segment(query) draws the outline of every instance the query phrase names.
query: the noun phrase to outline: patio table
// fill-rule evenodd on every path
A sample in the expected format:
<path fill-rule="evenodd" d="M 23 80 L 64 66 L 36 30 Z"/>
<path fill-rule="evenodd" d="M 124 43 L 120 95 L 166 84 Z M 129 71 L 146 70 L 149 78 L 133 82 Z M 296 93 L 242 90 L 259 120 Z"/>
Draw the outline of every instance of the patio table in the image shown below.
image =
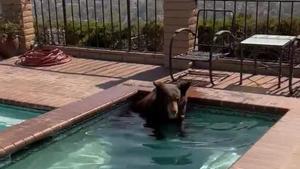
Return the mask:
<path fill-rule="evenodd" d="M 293 45 L 295 40 L 296 40 L 296 36 L 271 35 L 261 34 L 256 34 L 242 41 L 240 45 L 241 45 L 240 66 L 240 85 L 242 85 L 243 77 L 243 70 L 244 50 L 244 46 L 253 46 L 259 48 L 257 49 L 264 48 L 280 48 L 281 52 L 280 51 L 279 61 L 278 82 L 278 88 L 282 87 L 281 86 L 282 66 L 282 61 L 283 55 L 288 54 L 288 58 L 289 58 L 288 62 L 289 70 L 289 92 L 293 94 L 292 83 L 293 72 L 294 66 L 293 68 L 294 62 L 293 64 L 294 56 L 294 49 Z M 254 74 L 256 74 L 257 62 L 256 55 L 254 55 Z M 285 52 L 286 48 L 288 52 L 286 54 Z"/>

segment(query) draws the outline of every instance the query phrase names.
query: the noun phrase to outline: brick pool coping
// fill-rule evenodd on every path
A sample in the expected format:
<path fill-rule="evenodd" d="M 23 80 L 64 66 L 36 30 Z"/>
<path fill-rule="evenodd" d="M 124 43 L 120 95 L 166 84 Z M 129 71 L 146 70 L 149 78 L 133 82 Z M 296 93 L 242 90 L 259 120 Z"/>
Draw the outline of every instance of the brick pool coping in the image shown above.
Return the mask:
<path fill-rule="evenodd" d="M 31 119 L 25 121 L 21 123 L 8 128 L 1 132 L 0 133 L 0 158 L 12 154 L 33 143 L 41 140 L 53 135 L 59 131 L 65 128 L 70 127 L 75 124 L 97 114 L 97 112 L 105 109 L 120 101 L 125 100 L 129 97 L 132 96 L 138 92 L 138 88 L 119 85 L 100 92 L 96 94 L 90 96 L 84 99 L 71 103 L 59 108 L 53 110 Z"/>
<path fill-rule="evenodd" d="M 205 88 L 196 88 L 192 87 L 188 93 L 190 99 L 196 99 L 202 103 L 251 110 L 276 113 L 285 113 L 285 115 L 250 149 L 230 168 L 237 169 L 262 169 L 291 168 L 290 162 L 297 162 L 300 166 L 299 160 L 292 160 L 296 151 L 300 151 L 300 135 L 297 135 L 300 130 L 300 115 L 297 110 L 300 109 L 300 103 L 299 99 L 255 94 L 220 90 Z M 59 131 L 95 115 L 100 111 L 105 109 L 136 94 L 140 91 L 148 92 L 152 90 L 153 86 L 151 82 L 129 81 L 119 85 L 108 89 L 78 101 L 59 108 L 6 129 L 0 133 L 0 157 L 4 157 L 16 152 L 33 143 L 54 135 Z"/>
<path fill-rule="evenodd" d="M 9 99 L 4 99 L 0 98 L 0 104 L 7 104 L 19 106 L 27 108 L 37 109 L 41 110 L 50 111 L 56 108 L 59 108 L 57 107 L 56 107 L 45 105 L 38 104 L 34 103 L 30 103 L 26 102 L 13 100 Z"/>

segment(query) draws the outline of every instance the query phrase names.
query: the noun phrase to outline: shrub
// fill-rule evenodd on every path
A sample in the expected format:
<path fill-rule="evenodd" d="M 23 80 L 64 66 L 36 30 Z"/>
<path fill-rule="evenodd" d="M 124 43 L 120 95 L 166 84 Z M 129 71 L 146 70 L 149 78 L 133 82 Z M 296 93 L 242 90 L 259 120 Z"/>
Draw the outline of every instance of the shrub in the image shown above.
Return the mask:
<path fill-rule="evenodd" d="M 104 24 L 106 25 L 96 26 L 98 27 L 94 26 L 90 27 L 90 29 L 89 33 L 86 33 L 84 37 L 84 38 L 81 39 L 80 44 L 82 45 L 94 47 L 100 47 L 107 48 L 120 49 L 125 48 L 126 44 L 126 42 L 128 39 L 128 28 L 125 28 L 121 30 L 114 30 L 113 32 L 110 30 L 111 26 L 110 24 Z"/>
<path fill-rule="evenodd" d="M 142 29 L 142 34 L 145 38 L 145 39 L 147 46 L 146 45 L 147 50 L 152 51 L 158 51 L 162 50 L 164 33 L 163 31 L 163 27 L 161 23 L 150 22 L 150 23 L 144 25 Z"/>
<path fill-rule="evenodd" d="M 8 58 L 13 56 L 17 54 L 19 51 L 18 52 L 19 46 L 19 40 L 17 37 L 18 33 L 19 35 L 20 28 L 19 24 L 14 23 L 4 19 L 0 18 L 0 60 L 4 58 Z"/>
<path fill-rule="evenodd" d="M 88 31 L 87 23 L 82 21 L 81 26 L 79 22 L 68 22 L 65 29 L 65 35 L 66 43 L 67 45 L 71 45 L 80 46 L 81 39 L 82 40 L 85 36 L 85 35 Z"/>
<path fill-rule="evenodd" d="M 18 34 L 19 34 L 20 26 L 20 25 L 9 21 L 4 19 L 0 18 L 0 34 L 1 38 L 3 36 L 14 36 Z"/>

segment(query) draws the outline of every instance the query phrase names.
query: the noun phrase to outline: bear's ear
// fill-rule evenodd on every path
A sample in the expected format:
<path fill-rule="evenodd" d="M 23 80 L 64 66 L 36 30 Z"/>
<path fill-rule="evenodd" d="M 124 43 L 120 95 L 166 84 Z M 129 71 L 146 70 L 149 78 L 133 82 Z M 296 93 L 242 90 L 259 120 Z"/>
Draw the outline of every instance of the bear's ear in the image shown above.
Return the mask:
<path fill-rule="evenodd" d="M 163 83 L 158 81 L 154 81 L 153 83 L 156 88 L 158 88 L 162 86 L 163 84 Z"/>
<path fill-rule="evenodd" d="M 181 94 L 181 96 L 185 96 L 187 91 L 191 85 L 191 82 L 187 81 L 182 81 L 178 83 L 177 86 L 180 90 Z"/>

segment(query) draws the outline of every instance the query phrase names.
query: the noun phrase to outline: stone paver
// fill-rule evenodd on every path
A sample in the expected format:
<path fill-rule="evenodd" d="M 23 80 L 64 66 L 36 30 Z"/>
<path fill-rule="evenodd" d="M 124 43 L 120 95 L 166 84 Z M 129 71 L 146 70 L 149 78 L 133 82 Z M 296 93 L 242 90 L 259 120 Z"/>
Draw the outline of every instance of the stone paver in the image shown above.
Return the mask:
<path fill-rule="evenodd" d="M 16 58 L 11 58 L 11 59 L 0 62 L 0 98 L 5 99 L 37 104 L 54 107 L 59 107 L 68 103 L 81 99 L 118 84 L 131 79 L 150 81 L 163 77 L 167 75 L 166 71 L 161 66 L 147 65 L 141 64 L 125 63 L 75 58 L 70 63 L 48 67 L 40 67 L 32 68 L 16 66 L 15 64 Z"/>
<path fill-rule="evenodd" d="M 235 91 L 246 92 L 252 93 L 272 95 L 279 96 L 290 96 L 288 88 L 288 77 L 283 77 L 281 81 L 281 88 L 277 88 L 278 80 L 277 76 L 257 75 L 243 74 L 244 81 L 243 79 L 243 85 L 239 85 L 239 73 L 227 72 L 213 71 L 216 75 L 214 79 L 215 79 L 215 85 L 213 86 L 210 85 L 208 74 L 206 70 L 198 70 L 203 75 L 198 75 L 190 74 L 182 78 L 184 79 L 193 80 L 194 86 L 210 88 Z M 300 78 L 293 78 L 293 87 L 295 91 L 293 97 L 300 97 L 300 91 L 296 90 L 300 87 Z M 159 80 L 166 82 L 170 82 L 170 77 L 166 77 Z"/>
<path fill-rule="evenodd" d="M 15 66 L 16 57 L 11 59 L 0 62 L 0 98 L 10 100 L 29 103 L 54 107 L 59 107 L 71 102 L 81 99 L 113 86 L 129 80 L 152 81 L 159 79 L 163 81 L 169 82 L 168 70 L 160 66 L 109 61 L 74 58 L 70 63 L 48 67 L 35 67 L 35 68 Z M 282 88 L 277 89 L 277 77 L 260 75 L 252 76 L 246 73 L 244 82 L 242 86 L 238 86 L 239 77 L 239 73 L 225 72 L 221 72 L 215 71 L 216 77 L 216 85 L 211 87 L 206 71 L 199 70 L 202 75 L 190 75 L 183 78 L 193 80 L 195 86 L 203 87 L 226 90 L 238 91 L 262 94 L 267 94 L 281 96 L 289 96 L 286 78 L 283 77 Z M 299 79 L 294 79 L 294 88 L 299 87 Z M 294 96 L 299 97 L 300 93 L 296 92 Z"/>

